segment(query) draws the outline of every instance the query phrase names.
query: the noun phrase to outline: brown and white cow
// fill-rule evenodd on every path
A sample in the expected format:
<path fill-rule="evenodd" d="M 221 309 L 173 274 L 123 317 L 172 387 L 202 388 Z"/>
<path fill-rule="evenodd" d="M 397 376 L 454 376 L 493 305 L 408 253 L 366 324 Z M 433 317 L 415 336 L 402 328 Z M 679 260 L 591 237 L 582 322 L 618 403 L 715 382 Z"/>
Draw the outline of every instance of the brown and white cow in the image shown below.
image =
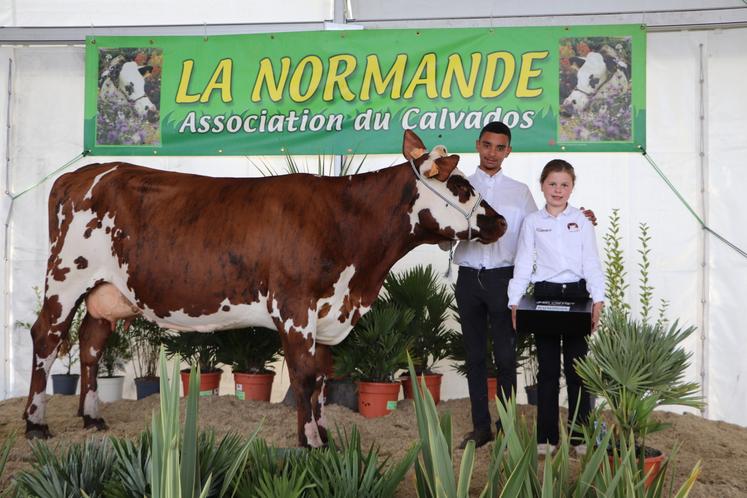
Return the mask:
<path fill-rule="evenodd" d="M 408 162 L 375 172 L 345 177 L 320 177 L 303 174 L 251 179 L 219 178 L 160 171 L 124 163 L 91 164 L 59 178 L 49 193 L 49 228 L 51 245 L 43 306 L 31 331 L 34 347 L 31 386 L 24 415 L 28 437 L 50 437 L 45 420 L 45 394 L 47 377 L 61 342 L 67 335 L 76 308 L 84 298 L 88 307 L 80 334 L 81 386 L 79 413 L 86 427 L 107 428 L 97 409 L 97 361 L 116 320 L 142 315 L 164 327 L 184 331 L 210 331 L 251 326 L 273 327 L 280 332 L 297 405 L 298 439 L 300 445 L 323 446 L 327 438 L 323 408 L 325 379 L 331 368 L 330 346 L 339 343 L 375 300 L 386 275 L 394 263 L 419 244 L 470 238 L 486 243 L 496 241 L 506 230 L 506 221 L 482 200 L 456 166 L 459 158 L 440 147 L 429 153 L 414 132 L 405 132 L 403 150 Z"/>

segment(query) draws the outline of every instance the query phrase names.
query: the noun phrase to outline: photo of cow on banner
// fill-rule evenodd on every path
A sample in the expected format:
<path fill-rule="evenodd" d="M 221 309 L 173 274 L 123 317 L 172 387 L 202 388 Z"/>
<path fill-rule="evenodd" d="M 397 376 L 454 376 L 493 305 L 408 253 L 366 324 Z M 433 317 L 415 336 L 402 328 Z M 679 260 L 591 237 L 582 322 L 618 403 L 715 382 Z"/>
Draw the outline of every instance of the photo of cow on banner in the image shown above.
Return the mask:
<path fill-rule="evenodd" d="M 560 48 L 560 111 L 559 142 L 599 142 L 630 141 L 633 134 L 631 91 L 631 70 L 630 49 L 631 41 L 629 37 L 562 38 Z"/>
<path fill-rule="evenodd" d="M 152 145 L 156 146 L 160 144 L 160 102 L 162 58 L 162 50 L 157 48 L 141 48 L 103 49 L 99 51 L 99 76 L 98 83 L 96 143 L 100 145 Z"/>

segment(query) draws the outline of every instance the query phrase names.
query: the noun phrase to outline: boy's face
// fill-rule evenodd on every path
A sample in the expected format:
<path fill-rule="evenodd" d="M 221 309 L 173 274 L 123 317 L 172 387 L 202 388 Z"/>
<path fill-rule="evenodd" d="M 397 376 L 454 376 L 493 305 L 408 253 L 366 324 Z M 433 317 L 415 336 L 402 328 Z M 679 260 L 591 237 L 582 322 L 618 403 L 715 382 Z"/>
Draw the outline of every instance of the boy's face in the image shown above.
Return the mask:
<path fill-rule="evenodd" d="M 476 149 L 480 158 L 480 169 L 492 176 L 498 172 L 501 168 L 503 160 L 508 156 L 511 151 L 508 136 L 492 132 L 485 132 L 476 142 Z"/>

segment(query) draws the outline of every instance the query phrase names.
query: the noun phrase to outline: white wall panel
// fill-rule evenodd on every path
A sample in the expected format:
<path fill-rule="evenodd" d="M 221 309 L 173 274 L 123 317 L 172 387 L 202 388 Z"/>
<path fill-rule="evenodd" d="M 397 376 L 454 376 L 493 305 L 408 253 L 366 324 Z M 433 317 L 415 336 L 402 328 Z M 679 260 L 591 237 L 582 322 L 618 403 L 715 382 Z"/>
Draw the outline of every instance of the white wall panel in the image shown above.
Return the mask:
<path fill-rule="evenodd" d="M 701 350 L 700 332 L 686 344 L 695 357 L 687 378 L 698 381 L 702 358 L 706 359 L 710 417 L 747 425 L 747 392 L 743 359 L 747 353 L 741 320 L 747 271 L 746 259 L 709 237 L 707 315 L 701 315 L 701 233 L 699 226 L 640 154 L 576 153 L 563 156 L 577 167 L 578 182 L 571 203 L 593 208 L 599 220 L 597 235 L 600 248 L 612 209 L 620 208 L 630 287 L 629 300 L 637 312 L 638 223 L 647 223 L 651 230 L 651 280 L 656 296 L 670 301 L 669 315 L 687 325 L 706 326 L 706 351 Z M 708 169 L 707 188 L 711 225 L 743 248 L 747 246 L 744 215 L 739 204 L 747 178 L 744 158 L 747 154 L 747 98 L 741 89 L 747 78 L 747 28 L 722 31 L 650 33 L 648 37 L 647 70 L 647 142 L 648 152 L 694 209 L 700 210 L 699 170 L 700 166 L 699 71 L 700 43 L 707 53 L 706 148 Z M 15 48 L 11 130 L 12 188 L 17 192 L 53 171 L 82 150 L 83 49 L 71 47 Z M 5 312 L 4 323 L 32 319 L 33 285 L 42 285 L 47 247 L 46 222 L 46 196 L 51 184 L 50 180 L 17 200 L 13 219 L 12 302 L 13 314 Z M 134 158 L 128 160 L 160 168 L 222 176 L 259 176 L 249 160 L 242 157 Z M 12 360 L 9 396 L 26 395 L 31 352 L 28 334 L 17 330 L 4 340 L 13 349 L 4 353 Z M 538 202 L 542 199 L 537 182 L 541 168 L 553 155 L 515 151 L 505 163 L 506 174 L 529 184 Z M 417 263 L 432 263 L 440 273 L 446 269 L 447 254 L 431 246 L 419 247 L 394 267 L 398 270 Z M 466 396 L 466 381 L 449 373 L 444 384 L 444 398 Z M 366 171 L 402 161 L 400 155 L 368 157 Z M 477 165 L 476 154 L 463 154 L 459 167 L 469 175 Z M 281 380 L 273 396 L 277 400 L 288 380 Z M 283 158 L 265 158 L 281 170 Z M 108 158 L 86 158 L 76 165 Z M 308 158 L 313 169 L 317 159 Z"/>

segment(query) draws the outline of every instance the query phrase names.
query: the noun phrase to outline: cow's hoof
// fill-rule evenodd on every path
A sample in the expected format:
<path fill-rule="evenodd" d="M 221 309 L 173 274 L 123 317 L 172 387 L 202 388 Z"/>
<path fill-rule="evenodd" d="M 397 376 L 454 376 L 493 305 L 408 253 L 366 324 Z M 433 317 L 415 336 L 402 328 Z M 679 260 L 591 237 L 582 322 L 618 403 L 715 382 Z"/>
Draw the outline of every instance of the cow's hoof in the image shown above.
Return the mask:
<path fill-rule="evenodd" d="M 51 432 L 49 430 L 48 425 L 44 424 L 37 424 L 27 421 L 26 422 L 26 429 L 25 434 L 26 438 L 30 440 L 37 439 L 48 439 L 53 437 Z"/>
<path fill-rule="evenodd" d="M 85 415 L 83 417 L 84 425 L 84 429 L 94 428 L 98 430 L 103 431 L 108 430 L 108 426 L 103 418 L 99 418 L 95 419 Z"/>

